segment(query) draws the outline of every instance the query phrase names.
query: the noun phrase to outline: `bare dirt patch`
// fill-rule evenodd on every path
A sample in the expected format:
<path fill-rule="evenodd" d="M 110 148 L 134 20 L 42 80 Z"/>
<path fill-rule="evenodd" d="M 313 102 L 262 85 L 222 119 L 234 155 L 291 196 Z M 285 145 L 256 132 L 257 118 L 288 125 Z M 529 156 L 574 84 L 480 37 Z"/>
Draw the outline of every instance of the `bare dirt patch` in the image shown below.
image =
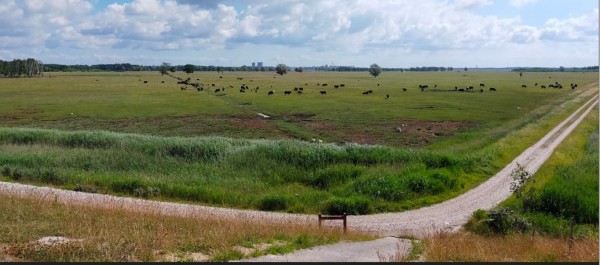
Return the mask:
<path fill-rule="evenodd" d="M 323 121 L 303 121 L 302 125 L 309 129 L 321 134 L 332 136 L 342 142 L 354 142 L 362 144 L 378 144 L 396 146 L 419 147 L 424 146 L 437 139 L 454 135 L 458 132 L 471 128 L 474 124 L 469 122 L 455 121 L 424 121 L 402 120 L 373 123 L 353 123 L 339 124 Z"/>

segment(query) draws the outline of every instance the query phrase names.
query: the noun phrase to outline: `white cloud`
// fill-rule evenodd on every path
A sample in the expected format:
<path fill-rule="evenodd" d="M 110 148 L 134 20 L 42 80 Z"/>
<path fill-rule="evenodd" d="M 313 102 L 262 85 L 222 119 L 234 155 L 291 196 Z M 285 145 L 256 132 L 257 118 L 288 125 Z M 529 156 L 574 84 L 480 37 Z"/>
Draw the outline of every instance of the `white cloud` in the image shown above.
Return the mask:
<path fill-rule="evenodd" d="M 521 7 L 530 4 L 532 4 L 538 1 L 539 0 L 510 0 L 510 4 L 513 6 L 517 7 Z"/>
<path fill-rule="evenodd" d="M 491 5 L 492 0 L 429 0 L 409 1 L 383 0 L 375 2 L 368 0 L 281 1 L 259 0 L 228 0 L 205 2 L 186 0 L 133 0 L 128 3 L 115 3 L 94 11 L 93 5 L 84 0 L 5 0 L 0 8 L 0 49 L 35 48 L 40 50 L 94 49 L 98 55 L 100 50 L 131 51 L 179 51 L 212 52 L 223 51 L 222 57 L 236 49 L 256 49 L 260 47 L 282 47 L 282 51 L 303 51 L 294 58 L 313 61 L 326 55 L 356 58 L 378 54 L 385 58 L 392 54 L 459 54 L 487 50 L 500 51 L 507 47 L 530 47 L 542 43 L 547 46 L 563 42 L 588 44 L 598 40 L 598 9 L 583 16 L 562 19 L 548 19 L 544 25 L 536 27 L 524 24 L 519 17 L 504 17 L 479 13 L 479 8 Z M 535 0 L 511 0 L 512 5 L 521 6 L 535 2 Z M 145 61 L 154 57 L 142 57 Z M 0 55 L 9 53 L 1 50 Z M 132 58 L 123 56 L 114 58 Z"/>
<path fill-rule="evenodd" d="M 598 41 L 598 9 L 596 8 L 591 12 L 582 16 L 578 17 L 561 20 L 554 18 L 547 20 L 542 30 L 540 38 L 544 40 L 563 42 L 564 41 Z"/>

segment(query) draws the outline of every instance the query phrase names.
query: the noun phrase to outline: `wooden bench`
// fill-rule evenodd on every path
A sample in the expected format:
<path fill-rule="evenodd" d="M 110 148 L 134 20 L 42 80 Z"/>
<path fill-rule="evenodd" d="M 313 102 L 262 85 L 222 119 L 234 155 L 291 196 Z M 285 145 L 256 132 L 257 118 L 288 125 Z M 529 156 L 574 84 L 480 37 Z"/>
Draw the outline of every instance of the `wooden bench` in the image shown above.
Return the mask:
<path fill-rule="evenodd" d="M 325 215 L 319 214 L 318 217 L 318 222 L 319 228 L 321 227 L 323 219 L 324 220 L 343 220 L 343 230 L 345 234 L 347 231 L 347 214 L 337 215 Z"/>

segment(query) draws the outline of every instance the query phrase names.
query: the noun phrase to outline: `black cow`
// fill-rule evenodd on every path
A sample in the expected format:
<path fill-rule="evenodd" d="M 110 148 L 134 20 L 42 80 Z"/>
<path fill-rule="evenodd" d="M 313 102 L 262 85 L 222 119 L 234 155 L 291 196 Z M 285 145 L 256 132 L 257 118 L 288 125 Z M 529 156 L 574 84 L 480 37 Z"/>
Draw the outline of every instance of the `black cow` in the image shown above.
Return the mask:
<path fill-rule="evenodd" d="M 492 91 L 496 91 L 496 88 L 492 87 L 491 86 L 489 90 Z"/>
<path fill-rule="evenodd" d="M 362 92 L 363 95 L 367 95 L 370 93 L 367 91 Z"/>
<path fill-rule="evenodd" d="M 340 87 L 345 87 L 345 84 L 340 84 Z"/>
<path fill-rule="evenodd" d="M 389 97 L 389 94 L 386 94 L 385 100 L 386 99 L 390 98 Z"/>
<path fill-rule="evenodd" d="M 521 87 L 524 88 L 528 87 L 527 86 L 523 84 Z"/>
<path fill-rule="evenodd" d="M 541 88 L 546 88 L 546 86 L 545 85 L 541 85 Z"/>
<path fill-rule="evenodd" d="M 291 91 L 284 91 L 285 96 L 286 95 L 290 95 L 291 93 Z"/>
<path fill-rule="evenodd" d="M 339 85 L 334 85 L 334 88 L 339 88 Z"/>
<path fill-rule="evenodd" d="M 480 83 L 479 85 L 480 87 L 484 87 L 486 85 L 484 83 Z"/>
<path fill-rule="evenodd" d="M 214 93 L 215 92 L 216 93 L 221 91 L 221 89 L 215 89 Z"/>
<path fill-rule="evenodd" d="M 327 83 L 323 83 L 322 85 L 323 87 L 327 86 Z"/>
<path fill-rule="evenodd" d="M 143 81 L 143 83 L 148 83 L 148 81 Z"/>
<path fill-rule="evenodd" d="M 406 88 L 402 88 L 405 93 L 407 90 Z"/>
<path fill-rule="evenodd" d="M 321 90 L 320 93 L 321 95 L 325 95 L 327 92 L 325 90 Z"/>
<path fill-rule="evenodd" d="M 272 90 L 268 92 L 268 95 L 273 95 L 274 93 L 274 91 Z"/>

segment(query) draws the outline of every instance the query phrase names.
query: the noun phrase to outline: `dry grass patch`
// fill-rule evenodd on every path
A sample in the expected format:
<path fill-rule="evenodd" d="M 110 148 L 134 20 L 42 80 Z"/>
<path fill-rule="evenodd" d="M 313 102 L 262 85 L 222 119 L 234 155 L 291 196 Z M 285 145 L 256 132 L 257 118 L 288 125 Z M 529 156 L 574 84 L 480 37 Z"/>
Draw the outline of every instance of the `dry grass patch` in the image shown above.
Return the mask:
<path fill-rule="evenodd" d="M 337 242 L 341 240 L 364 240 L 372 238 L 364 234 L 352 233 L 343 234 L 339 229 L 319 229 L 316 224 L 291 223 L 287 224 L 267 222 L 259 220 L 221 219 L 211 216 L 191 216 L 187 218 L 128 212 L 115 207 L 111 209 L 97 209 L 89 207 L 68 205 L 32 199 L 22 199 L 0 194 L 0 244 L 4 246 L 0 253 L 0 260 L 21 260 L 51 262 L 69 261 L 223 261 L 243 258 L 249 256 L 236 250 L 237 246 L 257 246 L 263 243 L 284 242 L 289 251 L 296 249 Z M 50 236 L 56 236 L 82 240 L 59 244 L 41 244 L 38 239 Z M 263 255 L 264 251 L 258 249 L 250 255 Z"/>
<path fill-rule="evenodd" d="M 554 238 L 543 236 L 535 236 L 520 234 L 514 234 L 506 236 L 496 236 L 488 237 L 462 232 L 449 234 L 445 232 L 425 239 L 426 248 L 424 254 L 426 260 L 430 262 L 444 261 L 465 262 L 545 262 L 553 261 L 566 262 L 598 262 L 598 239 L 576 239 L 570 243 L 568 238 Z"/>

